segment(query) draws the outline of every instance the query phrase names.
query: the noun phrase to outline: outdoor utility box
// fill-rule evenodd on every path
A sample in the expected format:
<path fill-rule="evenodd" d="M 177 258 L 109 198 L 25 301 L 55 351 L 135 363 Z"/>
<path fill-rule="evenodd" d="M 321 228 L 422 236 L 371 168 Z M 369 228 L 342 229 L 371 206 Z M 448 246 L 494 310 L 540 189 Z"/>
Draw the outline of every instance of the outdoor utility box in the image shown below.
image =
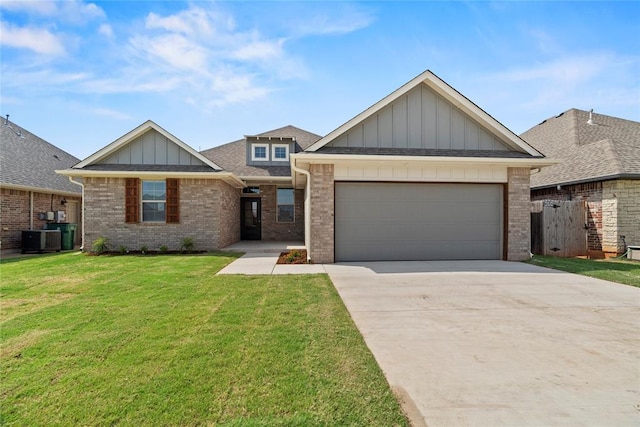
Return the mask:
<path fill-rule="evenodd" d="M 628 246 L 627 258 L 633 260 L 639 260 L 640 262 L 640 246 Z"/>
<path fill-rule="evenodd" d="M 64 223 L 66 220 L 66 212 L 64 211 L 55 211 L 55 222 L 62 223 Z"/>
<path fill-rule="evenodd" d="M 46 223 L 47 230 L 59 230 L 61 234 L 61 244 L 62 250 L 73 250 L 75 245 L 74 246 L 75 238 L 75 232 L 77 228 L 77 224 L 73 223 Z"/>
<path fill-rule="evenodd" d="M 41 253 L 45 251 L 54 251 L 59 252 L 61 249 L 61 234 L 60 230 L 29 230 L 25 231 L 22 231 L 22 253 L 31 252 L 36 252 Z"/>

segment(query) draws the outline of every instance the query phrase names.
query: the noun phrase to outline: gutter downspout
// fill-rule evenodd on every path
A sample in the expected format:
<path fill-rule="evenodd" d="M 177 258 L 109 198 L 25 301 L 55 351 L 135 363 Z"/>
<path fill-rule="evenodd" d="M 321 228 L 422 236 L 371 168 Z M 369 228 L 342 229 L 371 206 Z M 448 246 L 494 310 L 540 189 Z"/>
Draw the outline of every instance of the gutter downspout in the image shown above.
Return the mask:
<path fill-rule="evenodd" d="M 81 215 L 81 223 L 82 231 L 81 242 L 81 246 L 80 250 L 84 252 L 85 244 L 85 189 L 84 184 L 73 180 L 74 177 L 68 176 L 70 182 L 74 184 L 79 185 L 82 189 Z"/>
<path fill-rule="evenodd" d="M 295 164 L 297 159 L 293 159 L 295 160 L 291 163 L 291 169 L 296 172 L 303 174 L 306 178 L 305 195 L 304 207 L 305 211 L 305 246 L 307 250 L 307 262 L 311 261 L 310 246 L 310 234 L 311 230 L 310 217 L 311 217 L 310 202 L 311 179 L 309 171 L 299 168 Z"/>

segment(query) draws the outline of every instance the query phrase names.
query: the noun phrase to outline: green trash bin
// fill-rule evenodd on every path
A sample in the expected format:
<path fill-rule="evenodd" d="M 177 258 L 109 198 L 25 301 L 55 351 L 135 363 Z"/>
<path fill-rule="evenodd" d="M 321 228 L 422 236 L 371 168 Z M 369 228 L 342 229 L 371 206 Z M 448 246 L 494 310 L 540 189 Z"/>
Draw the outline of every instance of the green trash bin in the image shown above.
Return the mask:
<path fill-rule="evenodd" d="M 73 250 L 75 245 L 74 246 L 75 238 L 75 232 L 77 228 L 77 224 L 73 223 L 48 223 L 46 228 L 49 230 L 61 230 L 61 250 Z"/>

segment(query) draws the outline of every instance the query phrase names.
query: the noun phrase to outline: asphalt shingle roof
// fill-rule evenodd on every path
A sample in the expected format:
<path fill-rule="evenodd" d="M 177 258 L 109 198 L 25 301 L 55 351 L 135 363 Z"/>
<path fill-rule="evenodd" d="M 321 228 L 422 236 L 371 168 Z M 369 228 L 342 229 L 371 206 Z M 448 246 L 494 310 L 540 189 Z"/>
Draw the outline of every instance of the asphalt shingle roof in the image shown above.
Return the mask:
<path fill-rule="evenodd" d="M 0 184 L 42 189 L 48 192 L 64 192 L 81 194 L 80 186 L 71 183 L 67 177 L 55 173 L 54 171 L 69 168 L 81 160 L 75 157 L 11 122 L 6 123 L 6 119 L 2 119 L 0 126 Z"/>
<path fill-rule="evenodd" d="M 241 139 L 216 147 L 202 151 L 203 155 L 227 171 L 229 171 L 239 176 L 290 176 L 291 172 L 289 166 L 265 166 L 261 167 L 246 164 L 246 139 Z M 290 125 L 284 127 L 272 130 L 253 136 L 264 137 L 291 137 L 296 139 L 296 153 L 304 150 L 322 137 L 320 136 L 296 127 Z"/>
<path fill-rule="evenodd" d="M 640 177 L 640 122 L 627 120 L 600 114 L 593 114 L 593 124 L 588 124 L 589 112 L 576 109 L 571 109 L 559 115 L 548 119 L 522 134 L 521 138 L 551 159 L 560 160 L 559 164 L 544 168 L 539 173 L 531 175 L 531 188 L 539 188 L 571 183 L 586 182 L 622 177 Z"/>

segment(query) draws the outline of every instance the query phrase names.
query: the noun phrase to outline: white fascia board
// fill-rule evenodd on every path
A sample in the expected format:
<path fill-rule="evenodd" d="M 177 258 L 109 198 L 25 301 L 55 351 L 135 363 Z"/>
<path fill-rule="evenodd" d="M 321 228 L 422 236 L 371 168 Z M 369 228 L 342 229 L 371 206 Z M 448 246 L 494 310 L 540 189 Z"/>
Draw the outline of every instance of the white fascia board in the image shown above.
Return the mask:
<path fill-rule="evenodd" d="M 188 145 L 161 127 L 151 120 L 147 121 L 103 148 L 72 167 L 76 169 L 79 169 L 95 163 L 107 157 L 136 138 L 152 129 L 156 131 L 201 161 L 215 170 L 222 170 L 222 168 L 196 151 Z"/>
<path fill-rule="evenodd" d="M 360 164 L 364 163 L 379 164 L 383 163 L 392 164 L 402 163 L 421 164 L 465 164 L 497 165 L 517 167 L 527 167 L 538 168 L 557 164 L 559 161 L 546 158 L 507 158 L 485 157 L 466 157 L 412 156 L 391 156 L 369 155 L 329 154 L 312 154 L 298 153 L 291 155 L 292 161 L 295 161 L 296 166 L 308 169 L 309 164 Z"/>
<path fill-rule="evenodd" d="M 240 176 L 239 178 L 244 181 L 257 182 L 280 182 L 291 181 L 291 177 L 289 176 Z"/>
<path fill-rule="evenodd" d="M 511 147 L 519 151 L 523 151 L 533 156 L 541 156 L 543 155 L 463 95 L 433 73 L 427 70 L 381 100 L 325 136 L 305 150 L 314 152 L 373 115 L 421 84 L 425 84 L 473 118 L 481 125 L 487 126 L 496 133 L 502 136 Z"/>
<path fill-rule="evenodd" d="M 42 188 L 28 186 L 9 184 L 0 184 L 0 188 L 3 188 L 16 190 L 34 192 L 46 194 L 50 194 L 48 193 L 59 195 L 71 197 L 82 197 L 82 193 L 80 190 L 76 193 L 67 191 L 63 191 L 54 189 Z"/>
<path fill-rule="evenodd" d="M 183 172 L 161 171 L 104 171 L 77 169 L 67 169 L 65 170 L 55 170 L 58 174 L 70 177 L 94 177 L 117 178 L 131 178 L 135 177 L 140 178 L 151 179 L 180 178 L 220 179 L 237 188 L 241 188 L 245 187 L 245 183 L 231 172 Z"/>

